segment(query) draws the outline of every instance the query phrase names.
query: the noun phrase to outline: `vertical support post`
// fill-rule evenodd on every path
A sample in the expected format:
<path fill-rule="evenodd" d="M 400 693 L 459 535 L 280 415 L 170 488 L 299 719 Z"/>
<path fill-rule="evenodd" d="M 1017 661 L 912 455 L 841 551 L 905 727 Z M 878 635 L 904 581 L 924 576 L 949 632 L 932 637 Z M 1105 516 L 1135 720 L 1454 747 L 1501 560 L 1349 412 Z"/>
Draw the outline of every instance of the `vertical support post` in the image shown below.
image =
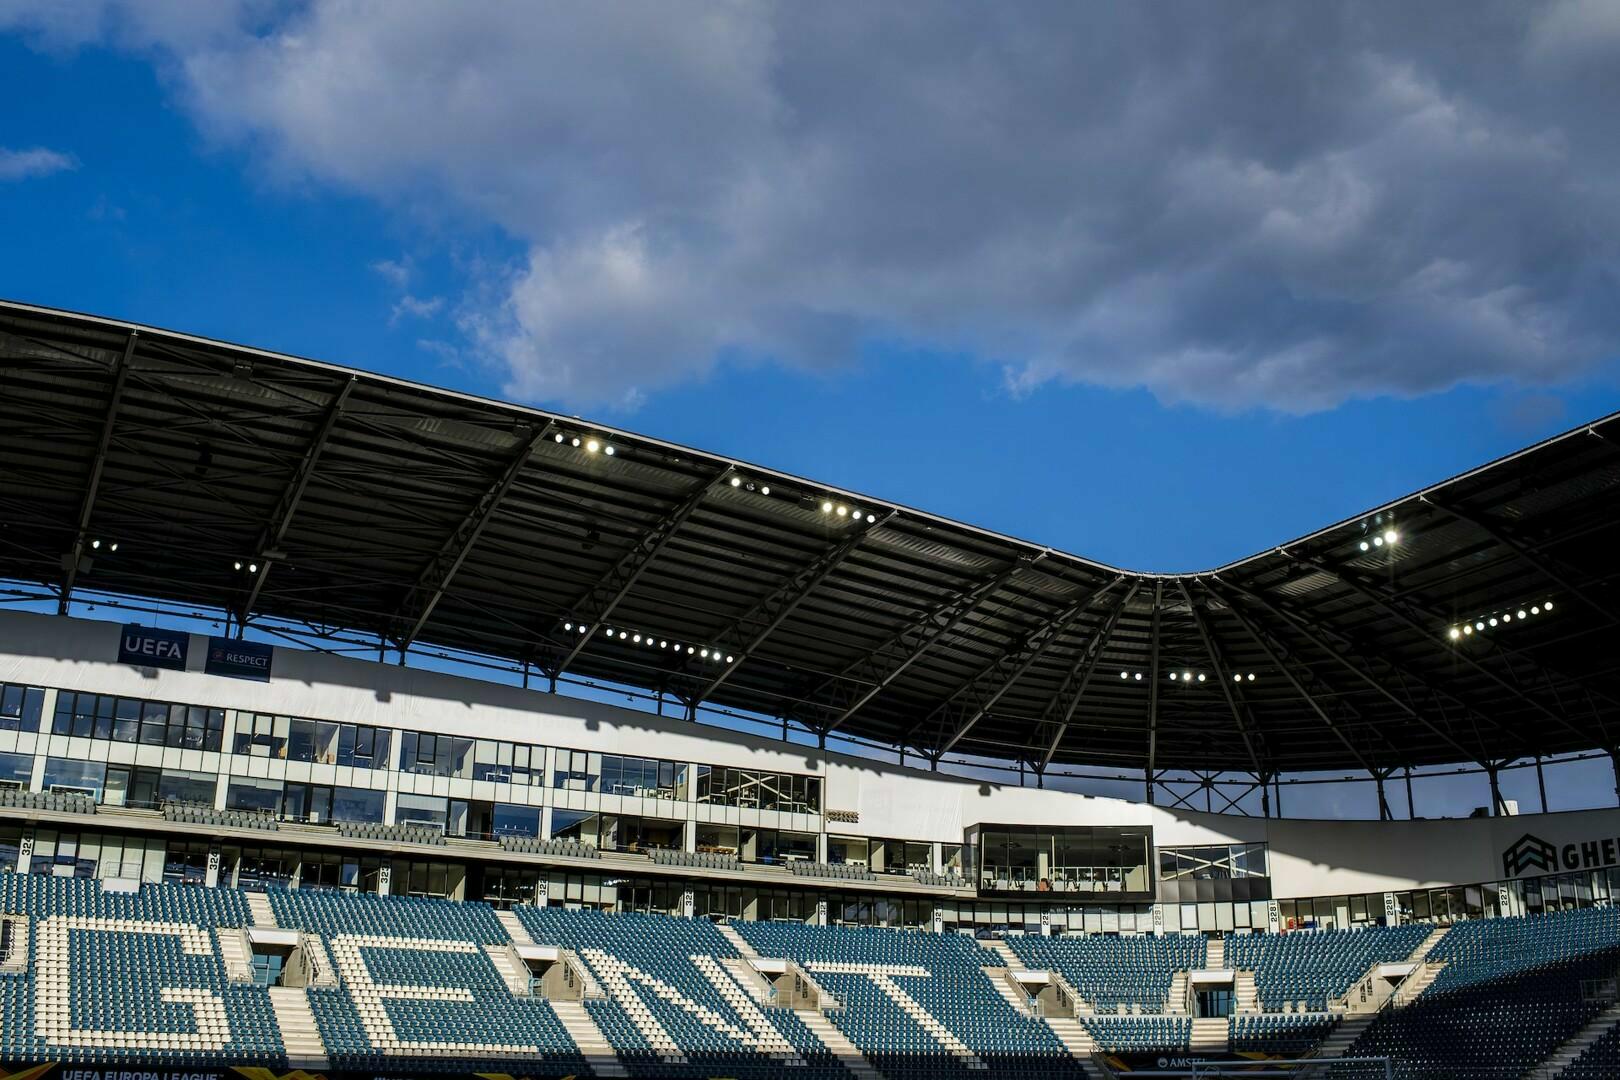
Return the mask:
<path fill-rule="evenodd" d="M 1380 820 L 1393 820 L 1393 816 L 1387 801 L 1385 786 L 1385 780 L 1388 775 L 1388 770 L 1373 772 L 1377 793 Z"/>
<path fill-rule="evenodd" d="M 1263 773 L 1256 776 L 1260 786 L 1262 816 L 1268 820 L 1271 816 L 1270 779 Z"/>
<path fill-rule="evenodd" d="M 1615 783 L 1616 804 L 1620 806 L 1620 748 L 1610 748 L 1609 752 Z"/>
<path fill-rule="evenodd" d="M 1276 790 L 1276 797 L 1277 817 L 1282 819 L 1285 815 L 1282 796 L 1282 790 L 1280 782 L 1280 774 L 1274 774 L 1274 782 Z"/>
<path fill-rule="evenodd" d="M 1490 789 L 1492 800 L 1492 816 L 1501 816 L 1503 808 L 1503 801 L 1499 785 L 1499 770 L 1497 766 L 1492 764 L 1487 764 L 1486 769 L 1489 780 Z"/>
<path fill-rule="evenodd" d="M 1546 814 L 1549 810 L 1542 757 L 1537 753 L 1535 761 L 1541 812 Z"/>
<path fill-rule="evenodd" d="M 1405 784 L 1408 801 L 1409 819 L 1415 820 L 1416 816 L 1415 811 L 1415 805 L 1412 780 L 1412 771 L 1410 766 L 1405 767 Z"/>

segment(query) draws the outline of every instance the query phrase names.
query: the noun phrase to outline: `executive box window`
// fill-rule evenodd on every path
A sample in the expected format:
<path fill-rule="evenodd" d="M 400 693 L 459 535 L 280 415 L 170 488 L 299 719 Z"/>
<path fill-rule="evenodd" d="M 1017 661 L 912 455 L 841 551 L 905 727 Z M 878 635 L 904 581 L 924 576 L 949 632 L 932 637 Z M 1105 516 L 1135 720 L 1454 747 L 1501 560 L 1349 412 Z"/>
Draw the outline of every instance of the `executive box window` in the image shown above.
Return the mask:
<path fill-rule="evenodd" d="M 594 755 L 584 751 L 559 749 L 554 753 L 553 787 L 567 790 L 591 792 L 596 790 L 600 774 L 600 754 Z M 592 757 L 596 759 L 593 765 Z"/>
<path fill-rule="evenodd" d="M 493 834 L 497 839 L 502 836 L 536 837 L 540 835 L 541 808 L 499 803 L 493 806 L 491 814 Z"/>
<path fill-rule="evenodd" d="M 27 754 L 0 753 L 0 786 L 26 788 L 31 779 L 34 756 Z"/>
<path fill-rule="evenodd" d="M 1159 849 L 1159 870 L 1161 880 L 1187 879 L 1198 880 L 1219 880 L 1267 877 L 1267 846 L 1264 842 L 1252 844 Z"/>
<path fill-rule="evenodd" d="M 993 892 L 1027 892 L 1144 894 L 1150 889 L 1148 868 L 1149 834 L 1147 829 L 1098 826 L 1061 827 L 986 825 L 979 830 L 979 882 L 981 890 Z"/>
<path fill-rule="evenodd" d="M 38 732 L 42 718 L 44 693 L 42 688 L 10 683 L 0 683 L 0 730 L 13 731 Z"/>
<path fill-rule="evenodd" d="M 286 783 L 283 795 L 281 816 L 289 820 L 322 823 L 337 821 L 381 823 L 384 813 L 385 795 L 382 791 L 314 784 Z"/>
<path fill-rule="evenodd" d="M 696 768 L 696 797 L 698 802 L 755 809 L 814 814 L 821 813 L 821 781 L 819 777 L 700 765 Z"/>
<path fill-rule="evenodd" d="M 0 872 L 12 872 L 16 871 L 20 853 L 22 830 L 20 826 L 6 826 L 0 825 Z"/>
<path fill-rule="evenodd" d="M 281 781 L 251 778 L 232 777 L 227 788 L 226 807 L 233 810 L 273 813 L 277 812 L 282 802 L 284 785 Z"/>
<path fill-rule="evenodd" d="M 67 691 L 60 691 L 58 697 L 52 731 L 58 734 L 142 744 L 215 751 L 222 748 L 225 710 L 221 709 Z"/>
<path fill-rule="evenodd" d="M 78 792 L 88 794 L 100 801 L 106 777 L 106 765 L 102 763 L 63 758 L 47 758 L 41 785 L 47 791 Z"/>
<path fill-rule="evenodd" d="M 294 719 L 287 722 L 286 758 L 293 761 L 367 768 L 387 768 L 390 742 L 390 730 L 366 725 Z"/>
<path fill-rule="evenodd" d="M 543 786 L 545 747 L 494 740 L 476 740 L 473 761 L 473 779 L 522 786 Z"/>
<path fill-rule="evenodd" d="M 170 884 L 206 884 L 209 844 L 205 842 L 187 842 L 171 841 L 166 845 L 163 872 L 163 882 Z"/>
<path fill-rule="evenodd" d="M 753 861 L 769 864 L 782 864 L 798 861 L 813 861 L 816 856 L 816 835 L 771 829 L 745 831 L 743 845 L 745 861 Z"/>
<path fill-rule="evenodd" d="M 552 812 L 552 838 L 570 840 L 596 846 L 600 843 L 601 815 L 597 813 L 571 810 L 563 808 L 554 808 Z"/>
<path fill-rule="evenodd" d="M 600 789 L 603 793 L 672 800 L 676 798 L 677 776 L 685 770 L 672 761 L 615 755 L 601 755 Z"/>

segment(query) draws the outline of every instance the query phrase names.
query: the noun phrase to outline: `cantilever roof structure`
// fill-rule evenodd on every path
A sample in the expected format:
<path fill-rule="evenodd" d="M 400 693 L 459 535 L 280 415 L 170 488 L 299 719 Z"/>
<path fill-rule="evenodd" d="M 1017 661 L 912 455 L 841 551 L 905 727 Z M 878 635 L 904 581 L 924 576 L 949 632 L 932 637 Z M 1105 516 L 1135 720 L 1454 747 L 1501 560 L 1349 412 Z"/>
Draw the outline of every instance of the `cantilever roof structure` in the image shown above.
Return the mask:
<path fill-rule="evenodd" d="M 1162 575 L 1128 571 L 757 466 L 562 416 L 325 364 L 107 319 L 0 302 L 0 577 L 49 587 L 132 595 L 386 637 L 395 646 L 438 646 L 533 664 L 549 675 L 601 679 L 906 747 L 916 752 L 1139 769 L 1283 773 L 1502 760 L 1616 746 L 1620 735 L 1620 598 L 1614 594 L 1620 538 L 1620 415 L 1609 417 L 1325 529 L 1207 573 Z"/>

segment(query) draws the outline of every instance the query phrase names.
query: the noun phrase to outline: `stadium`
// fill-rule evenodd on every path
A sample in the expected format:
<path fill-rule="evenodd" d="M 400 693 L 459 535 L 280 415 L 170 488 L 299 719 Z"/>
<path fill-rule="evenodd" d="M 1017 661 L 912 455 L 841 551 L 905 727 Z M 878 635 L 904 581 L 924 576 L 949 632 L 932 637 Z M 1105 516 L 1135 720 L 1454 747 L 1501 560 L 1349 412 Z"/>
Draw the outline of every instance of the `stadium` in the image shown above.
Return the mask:
<path fill-rule="evenodd" d="M 776 471 L 568 417 L 117 320 L 0 303 L 0 1066 L 7 1076 L 391 1076 L 867 1078 L 1197 1076 L 1591 1078 L 1620 1076 L 1620 810 L 1548 811 L 1547 781 L 1581 762 L 1620 771 L 1620 613 L 1612 587 L 1620 534 L 1620 416 L 1608 417 L 1230 565 L 1177 576 L 1126 570 Z M 1488 794 L 1474 817 L 1424 818 L 1422 784 L 1459 776 Z M 1363 792 L 1377 817 L 1357 821 L 1318 813 L 1327 786 Z M 1504 796 L 1504 780 L 1532 777 L 1537 813 Z"/>

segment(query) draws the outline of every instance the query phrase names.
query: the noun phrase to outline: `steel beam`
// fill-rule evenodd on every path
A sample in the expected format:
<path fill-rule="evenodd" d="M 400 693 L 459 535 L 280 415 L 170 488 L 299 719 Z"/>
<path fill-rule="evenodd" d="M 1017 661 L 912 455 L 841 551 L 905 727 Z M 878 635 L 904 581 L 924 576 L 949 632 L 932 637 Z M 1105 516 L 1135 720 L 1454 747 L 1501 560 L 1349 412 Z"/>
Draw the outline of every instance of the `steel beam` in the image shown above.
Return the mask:
<path fill-rule="evenodd" d="M 1177 579 L 1177 584 L 1188 605 L 1191 615 L 1235 724 L 1249 755 L 1255 772 L 1264 772 L 1243 712 L 1245 707 L 1234 693 L 1229 677 L 1229 670 L 1216 646 L 1203 617 L 1186 584 L 1186 579 Z"/>
<path fill-rule="evenodd" d="M 1434 635 L 1434 626 L 1427 626 L 1405 609 L 1405 604 L 1384 596 L 1361 580 L 1359 576 L 1331 566 L 1319 557 L 1302 557 L 1280 549 L 1281 553 L 1292 560 L 1312 567 L 1334 578 L 1362 597 L 1382 608 L 1410 629 L 1422 635 Z M 1450 649 L 1453 656 L 1555 723 L 1583 739 L 1588 738 L 1565 717 L 1533 698 L 1477 661 L 1463 649 Z M 1498 643 L 1497 647 L 1508 656 L 1519 656 L 1517 652 Z M 1532 659 L 1525 659 L 1540 670 L 1543 666 Z"/>
<path fill-rule="evenodd" d="M 1532 545 L 1513 536 L 1498 525 L 1450 504 L 1437 502 L 1423 495 L 1420 500 L 1437 510 L 1475 528 L 1514 553 L 1572 596 L 1608 621 L 1611 625 L 1620 624 L 1620 617 L 1610 608 L 1588 595 L 1586 590 L 1570 581 L 1564 570 L 1554 565 L 1554 561 Z"/>
<path fill-rule="evenodd" d="M 1042 772 L 1048 767 L 1069 727 L 1074 714 L 1082 700 L 1114 630 L 1125 609 L 1141 588 L 1141 581 L 1134 581 L 1127 592 L 1111 610 L 1102 625 L 1083 651 L 1078 656 L 1065 684 L 1053 698 L 1042 718 L 1042 724 L 1053 722 L 1052 718 L 1061 712 L 1061 720 L 1056 721 L 1056 730 L 1041 759 L 1040 768 Z"/>
<path fill-rule="evenodd" d="M 795 572 L 714 638 L 723 651 L 736 656 L 736 662 L 725 666 L 691 696 L 694 705 L 711 697 L 808 597 L 814 593 L 871 534 L 888 523 L 897 513 L 891 510 L 875 523 L 862 528 L 851 526 L 849 534 L 825 550 L 812 561 Z"/>
<path fill-rule="evenodd" d="M 1236 608 L 1228 604 L 1229 611 L 1266 655 L 1271 664 L 1288 682 L 1364 770 L 1371 773 L 1372 767 L 1353 743 L 1293 672 L 1291 666 L 1283 661 L 1258 629 Z"/>
<path fill-rule="evenodd" d="M 67 614 L 84 554 L 90 523 L 94 510 L 133 355 L 139 332 L 131 331 L 126 340 L 124 349 L 114 361 L 111 369 L 112 383 L 99 439 L 82 499 L 72 546 L 65 560 L 63 583 L 58 606 L 59 614 Z"/>
<path fill-rule="evenodd" d="M 356 377 L 351 375 L 334 395 L 327 407 L 321 422 L 294 471 L 264 532 L 260 537 L 255 554 L 260 559 L 260 568 L 238 614 L 237 638 L 243 636 L 248 621 L 276 559 L 281 556 L 281 546 L 318 463 L 357 383 Z"/>
<path fill-rule="evenodd" d="M 1292 629 L 1406 714 L 1461 754 L 1465 760 L 1473 760 L 1478 751 L 1465 748 L 1449 733 L 1438 728 L 1433 722 L 1391 691 L 1383 680 L 1360 667 L 1346 655 L 1343 650 L 1323 641 L 1312 629 L 1291 613 L 1276 606 L 1262 596 L 1236 583 L 1222 581 L 1223 586 L 1234 590 L 1289 625 Z M 1409 677 L 1436 699 L 1449 696 L 1458 707 L 1472 714 L 1478 712 L 1465 702 L 1385 660 L 1392 671 L 1403 679 Z M 1231 600 L 1205 582 L 1204 587 L 1223 602 L 1229 610 L 1236 610 Z M 1499 727 L 1486 716 L 1487 722 Z"/>
<path fill-rule="evenodd" d="M 694 487 L 646 532 L 627 553 L 620 558 L 603 578 L 594 584 L 569 607 L 568 614 L 572 621 L 585 626 L 586 632 L 577 634 L 572 644 L 552 668 L 556 676 L 565 672 L 680 528 L 711 492 L 723 484 L 734 469 L 728 464 L 710 478 Z"/>
<path fill-rule="evenodd" d="M 940 755 L 950 752 L 1027 672 L 1070 626 L 1097 600 L 1123 583 L 1125 576 L 1121 575 L 1066 607 L 1054 618 L 1047 621 L 1016 646 L 1005 651 L 961 687 L 931 713 L 924 724 L 937 723 L 942 731 L 949 724 L 955 730 L 935 752 Z M 953 713 L 961 702 L 962 718 L 953 724 Z M 994 681 L 994 688 L 980 685 L 987 680 Z"/>
<path fill-rule="evenodd" d="M 806 696 L 805 701 L 837 713 L 833 720 L 820 728 L 823 735 L 835 731 L 952 631 L 985 599 L 997 591 L 1021 571 L 1046 557 L 1046 551 L 1032 559 L 1015 561 L 989 577 L 933 606 L 919 618 L 898 631 L 881 645 L 858 659 Z M 846 689 L 850 682 L 858 685 Z"/>
<path fill-rule="evenodd" d="M 402 658 L 427 623 L 456 575 L 478 542 L 488 524 L 536 450 L 555 428 L 555 422 L 548 421 L 532 437 L 522 440 L 511 460 L 425 566 L 400 605 L 400 618 L 408 618 L 417 598 L 425 596 L 409 630 L 396 639 Z"/>

